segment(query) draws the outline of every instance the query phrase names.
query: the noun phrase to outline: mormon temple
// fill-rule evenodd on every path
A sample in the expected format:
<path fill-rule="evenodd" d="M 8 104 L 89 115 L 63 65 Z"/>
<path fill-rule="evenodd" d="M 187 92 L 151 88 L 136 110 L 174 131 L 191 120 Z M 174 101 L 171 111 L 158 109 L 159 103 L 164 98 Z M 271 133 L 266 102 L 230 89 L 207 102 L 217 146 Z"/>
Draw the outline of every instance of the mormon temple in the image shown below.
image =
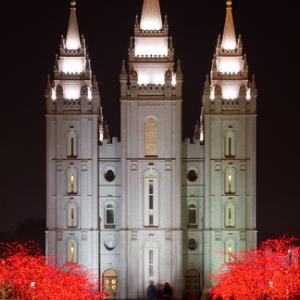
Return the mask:
<path fill-rule="evenodd" d="M 254 77 L 249 81 L 247 57 L 244 53 L 241 36 L 236 37 L 231 1 L 227 1 L 226 17 L 223 35 L 218 37 L 210 73 L 204 84 L 201 114 L 197 120 L 193 139 L 183 139 L 182 132 L 183 76 L 180 61 L 174 62 L 174 49 L 167 18 L 162 18 L 159 0 L 144 0 L 141 15 L 133 21 L 133 37 L 129 39 L 128 58 L 120 63 L 120 79 L 121 138 L 111 137 L 102 112 L 101 95 L 84 37 L 79 34 L 75 1 L 71 1 L 69 23 L 66 36 L 62 37 L 52 73 L 46 86 L 46 157 L 47 215 L 46 252 L 48 256 L 55 257 L 58 265 L 69 261 L 78 263 L 99 277 L 100 282 L 113 299 L 144 299 L 150 280 L 156 284 L 168 282 L 172 286 L 174 299 L 187 298 L 193 294 L 206 295 L 213 283 L 211 276 L 226 262 L 231 261 L 233 252 L 256 247 L 257 240 L 256 219 L 256 113 L 257 90 Z"/>

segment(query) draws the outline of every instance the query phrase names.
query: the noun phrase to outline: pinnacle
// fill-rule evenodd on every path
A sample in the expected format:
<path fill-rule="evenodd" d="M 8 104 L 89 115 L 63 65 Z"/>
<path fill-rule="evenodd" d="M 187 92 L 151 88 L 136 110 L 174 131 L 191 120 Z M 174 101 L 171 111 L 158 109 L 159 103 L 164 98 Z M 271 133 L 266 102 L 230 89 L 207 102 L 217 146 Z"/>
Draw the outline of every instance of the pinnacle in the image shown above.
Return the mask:
<path fill-rule="evenodd" d="M 162 24 L 162 20 L 160 6 L 159 0 L 144 0 L 142 14 L 141 20 L 140 27 L 143 30 L 161 30 L 163 26 Z"/>
<path fill-rule="evenodd" d="M 79 32 L 77 20 L 76 11 L 76 1 L 74 1 L 72 0 L 70 4 L 71 8 L 70 9 L 70 13 L 69 22 L 66 40 L 66 48 L 69 50 L 75 50 L 79 49 L 81 45 Z"/>
<path fill-rule="evenodd" d="M 222 48 L 226 50 L 235 50 L 237 46 L 237 42 L 236 38 L 235 29 L 232 11 L 232 1 L 227 1 L 227 8 L 225 24 L 224 29 L 222 44 Z"/>

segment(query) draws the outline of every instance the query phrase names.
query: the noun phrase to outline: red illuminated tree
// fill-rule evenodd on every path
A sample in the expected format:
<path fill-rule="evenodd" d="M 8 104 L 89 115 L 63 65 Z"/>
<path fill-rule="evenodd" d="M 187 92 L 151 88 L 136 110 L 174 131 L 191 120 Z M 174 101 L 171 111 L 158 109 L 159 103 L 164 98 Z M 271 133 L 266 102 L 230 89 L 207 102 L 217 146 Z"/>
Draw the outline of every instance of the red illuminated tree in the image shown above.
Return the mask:
<path fill-rule="evenodd" d="M 75 300 L 103 299 L 106 293 L 100 292 L 99 286 L 91 275 L 76 264 L 68 263 L 60 267 L 56 267 L 52 261 L 46 262 L 46 258 L 40 252 L 36 244 L 32 242 L 23 244 L 18 243 L 8 244 L 0 244 L 0 249 L 2 253 L 0 261 L 0 296 L 2 299 L 7 297 L 27 300 L 28 299 L 43 300 L 47 299 L 56 300 Z"/>
<path fill-rule="evenodd" d="M 250 250 L 239 253 L 233 255 L 233 262 L 226 264 L 222 267 L 221 272 L 213 277 L 217 284 L 212 290 L 213 299 L 220 297 L 224 299 L 247 300 L 262 299 L 300 299 L 300 259 L 299 261 L 300 248 L 295 245 L 296 239 L 284 237 L 279 239 L 266 241 L 262 243 L 261 247 L 255 250 Z"/>

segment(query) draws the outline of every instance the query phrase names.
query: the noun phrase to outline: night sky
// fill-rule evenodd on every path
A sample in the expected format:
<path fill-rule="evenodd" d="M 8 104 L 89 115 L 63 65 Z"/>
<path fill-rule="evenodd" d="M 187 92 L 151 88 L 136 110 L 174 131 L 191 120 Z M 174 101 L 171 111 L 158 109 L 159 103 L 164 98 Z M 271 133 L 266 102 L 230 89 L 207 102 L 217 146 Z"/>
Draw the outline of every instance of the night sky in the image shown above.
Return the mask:
<path fill-rule="evenodd" d="M 48 1 L 28 0 L 26 1 L 3 1 L 0 14 L 1 46 L 1 145 L 0 149 L 1 165 L 0 182 L 1 186 L 0 209 L 0 232 L 13 231 L 18 223 L 30 218 L 37 219 L 45 219 L 45 108 L 44 91 L 47 75 L 52 72 L 55 55 L 58 51 L 60 36 L 66 33 L 69 11 L 69 0 L 54 0 Z M 300 34 L 296 16 L 296 1 L 279 2 L 256 0 L 235 0 L 233 7 L 236 31 L 242 34 L 245 51 L 248 55 L 250 73 L 256 73 L 259 94 L 258 103 L 258 186 L 257 209 L 259 240 L 287 233 L 300 236 L 300 204 L 299 189 L 300 183 L 299 144 L 299 49 L 297 45 Z M 161 0 L 162 13 L 168 15 L 171 34 L 172 34 L 177 58 L 181 58 L 184 76 L 183 132 L 185 137 L 192 136 L 194 125 L 199 116 L 201 108 L 201 100 L 205 75 L 209 72 L 218 34 L 222 33 L 225 15 L 225 0 Z M 113 136 L 119 136 L 120 126 L 119 84 L 118 79 L 122 59 L 127 57 L 129 38 L 133 33 L 134 16 L 141 13 L 142 0 L 82 0 L 77 2 L 80 33 L 85 35 L 91 58 L 93 71 L 97 76 L 100 86 L 103 110 Z"/>

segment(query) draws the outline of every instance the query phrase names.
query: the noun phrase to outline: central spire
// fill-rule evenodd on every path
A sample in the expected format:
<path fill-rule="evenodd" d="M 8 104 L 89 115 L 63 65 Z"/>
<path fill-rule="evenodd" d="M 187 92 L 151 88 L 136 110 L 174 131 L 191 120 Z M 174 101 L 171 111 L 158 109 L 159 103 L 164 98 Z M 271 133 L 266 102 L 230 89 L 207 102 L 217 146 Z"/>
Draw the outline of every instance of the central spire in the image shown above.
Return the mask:
<path fill-rule="evenodd" d="M 140 28 L 143 30 L 161 30 L 163 26 L 162 21 L 160 6 L 159 0 L 144 0 L 142 14 Z"/>
<path fill-rule="evenodd" d="M 76 11 L 76 1 L 72 0 L 70 3 L 70 15 L 68 29 L 66 39 L 66 48 L 69 50 L 75 50 L 79 49 L 81 45 L 79 32 L 77 20 Z"/>
<path fill-rule="evenodd" d="M 226 18 L 223 36 L 221 48 L 225 50 L 235 50 L 237 47 L 237 41 L 236 37 L 234 24 L 232 10 L 232 2 L 231 0 L 226 2 L 227 4 L 227 9 Z"/>

